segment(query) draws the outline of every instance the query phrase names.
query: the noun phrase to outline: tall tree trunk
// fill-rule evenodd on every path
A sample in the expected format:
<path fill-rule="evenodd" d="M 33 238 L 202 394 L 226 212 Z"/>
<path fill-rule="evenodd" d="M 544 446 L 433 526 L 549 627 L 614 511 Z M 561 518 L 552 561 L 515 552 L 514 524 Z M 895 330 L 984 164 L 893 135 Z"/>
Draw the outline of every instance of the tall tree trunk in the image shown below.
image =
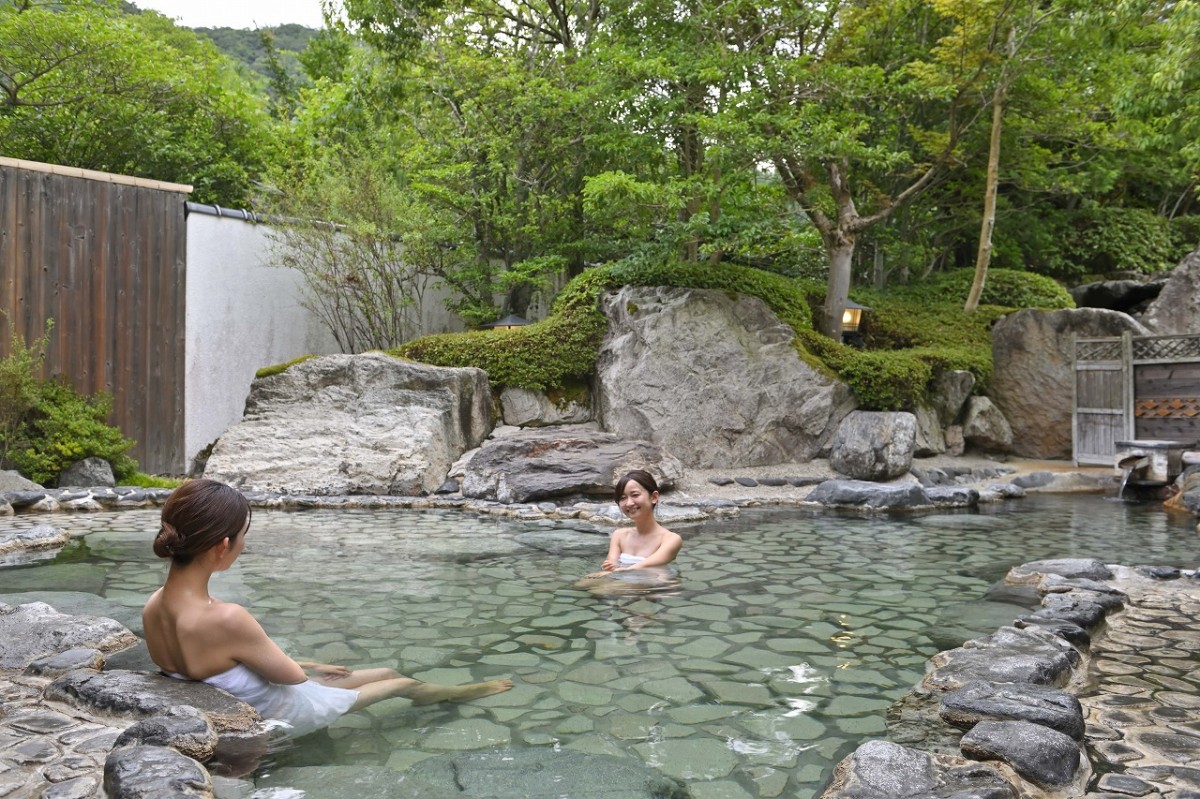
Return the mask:
<path fill-rule="evenodd" d="M 833 235 L 825 242 L 829 260 L 830 270 L 822 321 L 820 330 L 823 334 L 840 342 L 842 334 L 842 318 L 849 292 L 852 260 L 855 246 L 855 236 L 840 230 L 835 230 Z"/>
<path fill-rule="evenodd" d="M 970 291 L 964 307 L 964 312 L 972 312 L 978 307 L 985 284 L 992 251 L 992 237 L 995 225 L 996 201 L 1001 142 L 1001 135 L 1005 97 L 1005 83 L 1003 79 L 996 87 L 993 102 L 993 113 L 985 189 L 983 214 L 974 277 Z"/>

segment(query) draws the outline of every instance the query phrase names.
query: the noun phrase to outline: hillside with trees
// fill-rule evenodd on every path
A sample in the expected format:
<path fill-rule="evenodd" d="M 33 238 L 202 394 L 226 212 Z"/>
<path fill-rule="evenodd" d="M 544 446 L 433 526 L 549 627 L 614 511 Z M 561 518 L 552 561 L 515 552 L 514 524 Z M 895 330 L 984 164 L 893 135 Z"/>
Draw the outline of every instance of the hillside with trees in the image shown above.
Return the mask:
<path fill-rule="evenodd" d="M 1070 285 L 1097 275 L 1158 273 L 1200 242 L 1198 100 L 1200 96 L 1200 7 L 1158 0 L 895 0 L 807 3 L 530 0 L 517 6 L 493 0 L 422 0 L 401 6 L 380 0 L 342 0 L 333 27 L 315 33 L 287 25 L 268 32 L 182 29 L 155 12 L 132 14 L 102 0 L 27 0 L 0 4 L 0 141 L 5 155 L 191 183 L 197 200 L 339 223 L 366 252 L 403 251 L 376 264 L 384 281 L 418 272 L 450 287 L 453 307 L 470 325 L 526 310 L 535 290 L 563 284 L 595 264 L 686 264 L 718 272 L 733 264 L 821 282 L 825 288 L 812 323 L 836 343 L 843 301 L 855 291 L 918 284 L 951 270 L 973 269 L 974 285 L 954 302 L 968 310 L 981 301 L 989 269 L 1026 271 Z M 365 282 L 358 265 L 319 264 L 320 290 L 344 295 Z"/>

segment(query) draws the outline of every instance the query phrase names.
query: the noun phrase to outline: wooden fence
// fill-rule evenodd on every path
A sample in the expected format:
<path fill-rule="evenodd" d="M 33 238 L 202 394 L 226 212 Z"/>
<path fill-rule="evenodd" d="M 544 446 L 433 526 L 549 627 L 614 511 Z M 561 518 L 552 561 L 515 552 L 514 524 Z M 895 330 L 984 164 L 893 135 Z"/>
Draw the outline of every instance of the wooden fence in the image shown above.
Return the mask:
<path fill-rule="evenodd" d="M 44 369 L 45 377 L 60 376 L 82 393 L 107 392 L 115 398 L 111 422 L 138 443 L 131 453 L 146 472 L 172 473 L 183 460 L 186 231 L 184 197 L 191 187 L 0 158 L 0 306 L 17 332 L 30 342 L 42 334 L 47 319 L 54 320 Z M 0 317 L 0 354 L 8 353 L 11 327 Z"/>
<path fill-rule="evenodd" d="M 1137 439 L 1172 440 L 1192 445 L 1200 441 L 1200 335 L 1135 337 L 1127 333 L 1121 337 L 1076 339 L 1074 360 L 1075 380 L 1073 425 L 1074 457 L 1075 463 L 1113 465 L 1117 441 Z"/>

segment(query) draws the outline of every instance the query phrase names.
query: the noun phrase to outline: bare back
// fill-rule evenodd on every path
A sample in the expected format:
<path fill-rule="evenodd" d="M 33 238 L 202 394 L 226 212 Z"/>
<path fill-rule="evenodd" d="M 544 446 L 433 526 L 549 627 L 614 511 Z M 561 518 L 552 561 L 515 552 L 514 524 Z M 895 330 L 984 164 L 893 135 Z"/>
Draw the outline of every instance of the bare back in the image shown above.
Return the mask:
<path fill-rule="evenodd" d="M 142 616 L 145 637 L 151 659 L 165 671 L 181 674 L 196 679 L 203 679 L 230 669 L 238 662 L 229 648 L 231 640 L 228 628 L 239 610 L 244 615 L 245 609 L 214 599 L 207 603 L 180 600 L 169 595 L 166 588 L 161 588 L 152 595 L 145 605 Z"/>

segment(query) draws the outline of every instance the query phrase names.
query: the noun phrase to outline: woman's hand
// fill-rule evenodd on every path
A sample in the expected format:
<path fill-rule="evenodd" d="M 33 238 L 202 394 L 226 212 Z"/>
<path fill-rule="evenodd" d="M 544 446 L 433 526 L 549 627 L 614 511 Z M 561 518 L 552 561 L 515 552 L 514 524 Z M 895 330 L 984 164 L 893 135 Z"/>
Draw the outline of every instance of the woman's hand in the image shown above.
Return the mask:
<path fill-rule="evenodd" d="M 311 662 L 307 662 L 302 664 L 305 669 L 313 671 L 327 679 L 332 680 L 341 679 L 347 677 L 352 673 L 351 669 L 341 665 L 323 664 Z"/>
<path fill-rule="evenodd" d="M 610 559 L 606 559 L 602 564 L 602 569 L 604 572 L 608 572 L 616 570 L 617 566 L 616 562 Z"/>

